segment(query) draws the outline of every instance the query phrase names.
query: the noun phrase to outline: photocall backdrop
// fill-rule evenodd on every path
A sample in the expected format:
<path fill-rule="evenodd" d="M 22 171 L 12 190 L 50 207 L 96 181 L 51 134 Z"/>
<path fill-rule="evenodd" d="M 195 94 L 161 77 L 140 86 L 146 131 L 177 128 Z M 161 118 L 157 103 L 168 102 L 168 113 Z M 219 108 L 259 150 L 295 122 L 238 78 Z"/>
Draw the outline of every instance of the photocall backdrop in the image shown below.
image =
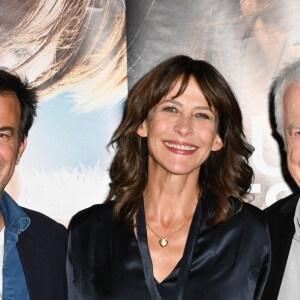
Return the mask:
<path fill-rule="evenodd" d="M 76 212 L 91 205 L 103 202 L 107 193 L 109 181 L 108 170 L 114 151 L 107 146 L 122 117 L 123 107 L 128 91 L 140 77 L 161 61 L 173 55 L 184 54 L 211 62 L 227 79 L 237 96 L 243 113 L 246 136 L 256 149 L 251 159 L 255 174 L 252 192 L 255 197 L 252 203 L 261 209 L 290 193 L 289 178 L 282 167 L 285 163 L 271 128 L 269 111 L 270 88 L 275 75 L 282 67 L 300 57 L 300 3 L 296 0 L 285 1 L 227 0 L 220 1 L 206 0 L 187 0 L 183 1 L 167 0 L 27 0 L 21 2 L 17 0 L 1 0 L 0 5 L 0 67 L 27 77 L 30 82 L 38 88 L 40 97 L 38 116 L 29 134 L 28 145 L 7 191 L 22 205 L 42 212 L 66 225 Z"/>

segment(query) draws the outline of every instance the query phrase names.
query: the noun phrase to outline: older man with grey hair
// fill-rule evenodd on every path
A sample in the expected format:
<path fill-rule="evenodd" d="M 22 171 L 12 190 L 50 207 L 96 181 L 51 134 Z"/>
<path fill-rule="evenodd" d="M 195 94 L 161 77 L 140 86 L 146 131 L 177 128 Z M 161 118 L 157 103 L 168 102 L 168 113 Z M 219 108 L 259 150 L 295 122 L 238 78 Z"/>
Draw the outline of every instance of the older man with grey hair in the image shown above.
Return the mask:
<path fill-rule="evenodd" d="M 280 200 L 265 210 L 268 221 L 272 245 L 272 258 L 271 267 L 268 280 L 266 284 L 262 299 L 272 300 L 275 299 L 289 300 L 300 299 L 300 261 L 299 257 L 300 251 L 300 192 L 296 192 L 289 196 Z M 283 139 L 287 157 L 287 163 L 289 172 L 296 184 L 300 187 L 300 59 L 281 71 L 277 77 L 274 84 L 274 109 L 277 131 Z"/>

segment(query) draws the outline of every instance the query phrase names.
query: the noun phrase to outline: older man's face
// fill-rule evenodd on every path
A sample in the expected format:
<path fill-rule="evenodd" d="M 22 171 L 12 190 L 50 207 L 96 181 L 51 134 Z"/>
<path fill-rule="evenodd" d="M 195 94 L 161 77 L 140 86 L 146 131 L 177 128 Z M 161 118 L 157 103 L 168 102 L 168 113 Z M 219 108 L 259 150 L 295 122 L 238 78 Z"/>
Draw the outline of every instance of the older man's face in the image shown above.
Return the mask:
<path fill-rule="evenodd" d="M 286 143 L 287 155 L 288 168 L 291 175 L 295 181 L 300 188 L 300 83 L 293 83 L 289 85 L 284 94 L 283 100 L 284 108 L 283 114 L 284 120 L 285 142 Z"/>

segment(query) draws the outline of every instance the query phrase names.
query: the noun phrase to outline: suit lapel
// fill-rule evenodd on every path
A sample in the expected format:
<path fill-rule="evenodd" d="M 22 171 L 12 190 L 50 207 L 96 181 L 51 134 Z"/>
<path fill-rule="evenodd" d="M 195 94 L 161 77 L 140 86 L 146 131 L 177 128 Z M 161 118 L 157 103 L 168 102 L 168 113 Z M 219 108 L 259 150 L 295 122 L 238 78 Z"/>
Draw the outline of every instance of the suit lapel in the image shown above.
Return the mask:
<path fill-rule="evenodd" d="M 295 231 L 294 220 L 295 209 L 299 198 L 299 194 L 293 194 L 285 200 L 283 204 L 278 211 L 271 210 L 269 211 L 268 222 L 269 226 L 272 245 L 272 261 L 268 281 L 266 288 L 266 293 L 270 298 L 267 299 L 277 299 L 285 269 L 291 245 Z"/>
<path fill-rule="evenodd" d="M 278 227 L 279 233 L 277 236 L 276 243 L 279 251 L 278 254 L 283 259 L 279 260 L 278 269 L 281 275 L 281 281 L 284 272 L 288 257 L 295 230 L 294 220 L 295 210 L 299 197 L 299 195 L 297 194 L 286 202 L 280 209 L 280 218 L 278 221 Z"/>

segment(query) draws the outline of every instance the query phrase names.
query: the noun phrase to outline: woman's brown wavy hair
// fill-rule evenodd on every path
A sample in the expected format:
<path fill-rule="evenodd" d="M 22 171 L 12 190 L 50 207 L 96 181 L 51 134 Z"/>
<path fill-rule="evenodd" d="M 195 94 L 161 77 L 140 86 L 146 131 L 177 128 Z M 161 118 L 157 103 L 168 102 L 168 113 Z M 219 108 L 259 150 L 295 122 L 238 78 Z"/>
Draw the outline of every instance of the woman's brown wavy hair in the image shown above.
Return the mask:
<path fill-rule="evenodd" d="M 139 208 L 142 195 L 147 183 L 148 171 L 148 154 L 146 138 L 141 138 L 137 133 L 138 128 L 147 117 L 150 110 L 165 97 L 177 81 L 181 80 L 181 87 L 176 96 L 182 95 L 187 86 L 191 76 L 195 78 L 210 107 L 215 109 L 218 129 L 218 133 L 224 144 L 220 151 L 212 152 L 201 168 L 199 179 L 199 186 L 203 193 L 209 192 L 213 194 L 215 199 L 213 204 L 214 214 L 208 223 L 215 224 L 225 221 L 239 210 L 234 207 L 232 197 L 238 198 L 242 202 L 242 198 L 248 193 L 253 177 L 253 171 L 247 162 L 253 151 L 253 147 L 247 143 L 243 130 L 241 111 L 236 98 L 228 84 L 223 77 L 213 66 L 206 62 L 181 55 L 173 57 L 161 63 L 144 76 L 134 87 L 128 97 L 124 119 L 111 141 L 111 145 L 116 146 L 116 153 L 110 169 L 111 182 L 110 189 L 106 202 L 116 200 L 114 215 L 116 220 L 132 224 Z"/>

